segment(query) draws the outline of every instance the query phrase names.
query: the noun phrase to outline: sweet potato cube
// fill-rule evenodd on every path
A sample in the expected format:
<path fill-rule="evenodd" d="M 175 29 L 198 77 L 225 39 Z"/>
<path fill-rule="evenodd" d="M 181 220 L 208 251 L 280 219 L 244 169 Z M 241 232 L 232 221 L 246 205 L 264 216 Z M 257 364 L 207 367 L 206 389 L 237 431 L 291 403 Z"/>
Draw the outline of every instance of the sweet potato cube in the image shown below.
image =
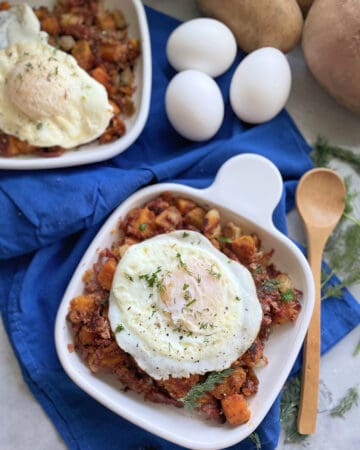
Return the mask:
<path fill-rule="evenodd" d="M 97 275 L 97 279 L 102 288 L 106 290 L 110 290 L 111 288 L 113 278 L 117 265 L 117 261 L 113 258 L 109 258 L 104 264 L 100 270 Z"/>
<path fill-rule="evenodd" d="M 89 43 L 85 40 L 80 40 L 75 43 L 71 53 L 78 63 L 84 70 L 88 70 L 92 68 L 94 61 L 94 57 L 91 51 L 91 49 Z"/>
<path fill-rule="evenodd" d="M 111 86 L 111 82 L 109 74 L 106 71 L 103 66 L 98 66 L 90 72 L 90 74 L 94 79 L 100 83 L 108 90 L 109 90 Z"/>
<path fill-rule="evenodd" d="M 86 295 L 81 295 L 72 299 L 70 305 L 70 310 L 68 315 L 68 319 L 73 323 L 79 323 L 83 321 L 84 317 L 90 314 L 94 311 L 96 307 L 96 303 L 93 297 Z"/>
<path fill-rule="evenodd" d="M 250 419 L 250 411 L 247 404 L 246 400 L 242 394 L 235 393 L 235 394 L 230 395 L 221 400 L 222 408 L 228 422 L 233 425 L 237 425 L 242 424 L 246 422 Z"/>
<path fill-rule="evenodd" d="M 41 29 L 49 34 L 49 35 L 54 36 L 58 36 L 60 33 L 60 25 L 56 17 L 51 16 L 44 18 L 41 22 Z"/>

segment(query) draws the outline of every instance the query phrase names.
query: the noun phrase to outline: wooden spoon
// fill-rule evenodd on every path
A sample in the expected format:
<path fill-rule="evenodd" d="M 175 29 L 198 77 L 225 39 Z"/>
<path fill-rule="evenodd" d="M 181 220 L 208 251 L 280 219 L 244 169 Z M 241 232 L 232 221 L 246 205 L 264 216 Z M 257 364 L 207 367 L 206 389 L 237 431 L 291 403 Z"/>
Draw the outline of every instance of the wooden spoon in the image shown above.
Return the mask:
<path fill-rule="evenodd" d="M 321 282 L 321 265 L 324 248 L 328 239 L 344 212 L 346 189 L 342 178 L 331 169 L 312 169 L 302 177 L 298 185 L 296 193 L 296 205 L 303 222 L 307 236 L 308 248 L 308 258 L 315 282 L 315 304 L 313 313 L 304 343 L 302 381 L 302 385 L 298 419 L 298 432 L 302 434 L 310 434 L 315 432 L 317 415 L 320 356 L 321 335 L 320 326 Z"/>

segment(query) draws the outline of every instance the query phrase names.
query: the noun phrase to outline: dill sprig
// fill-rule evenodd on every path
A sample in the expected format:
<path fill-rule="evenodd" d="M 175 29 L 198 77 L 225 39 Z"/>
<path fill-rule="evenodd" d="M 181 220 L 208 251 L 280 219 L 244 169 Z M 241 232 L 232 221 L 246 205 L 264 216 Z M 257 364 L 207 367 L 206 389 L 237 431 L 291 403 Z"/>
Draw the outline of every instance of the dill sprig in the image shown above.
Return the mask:
<path fill-rule="evenodd" d="M 354 170 L 360 174 L 360 156 L 351 150 L 347 149 L 337 146 L 330 145 L 327 140 L 322 137 L 319 137 L 316 142 L 314 146 L 314 150 L 311 155 L 315 165 L 319 167 L 327 167 L 330 161 L 335 158 L 344 162 L 347 163 L 354 168 Z"/>
<path fill-rule="evenodd" d="M 300 376 L 298 375 L 287 382 L 283 390 L 280 406 L 280 422 L 285 433 L 285 443 L 292 443 L 301 441 L 306 439 L 307 435 L 299 434 L 297 430 L 297 420 L 301 389 L 301 385 Z"/>
<path fill-rule="evenodd" d="M 352 409 L 353 407 L 358 405 L 359 395 L 357 387 L 355 386 L 356 387 L 349 388 L 344 396 L 335 407 L 331 409 L 330 414 L 331 416 L 336 417 L 342 417 L 346 414 L 345 413 Z"/>
<path fill-rule="evenodd" d="M 353 351 L 353 356 L 358 356 L 356 355 L 360 354 L 360 340 L 355 348 L 354 353 Z"/>
<path fill-rule="evenodd" d="M 190 409 L 194 409 L 199 406 L 198 401 L 205 393 L 213 390 L 217 384 L 219 384 L 232 373 L 234 369 L 231 367 L 220 372 L 211 372 L 203 383 L 199 383 L 192 387 L 192 388 L 185 396 L 180 399 L 183 403 L 186 408 Z"/>
<path fill-rule="evenodd" d="M 256 450 L 261 450 L 262 448 L 261 442 L 259 436 L 256 432 L 252 432 L 248 437 L 255 445 Z"/>

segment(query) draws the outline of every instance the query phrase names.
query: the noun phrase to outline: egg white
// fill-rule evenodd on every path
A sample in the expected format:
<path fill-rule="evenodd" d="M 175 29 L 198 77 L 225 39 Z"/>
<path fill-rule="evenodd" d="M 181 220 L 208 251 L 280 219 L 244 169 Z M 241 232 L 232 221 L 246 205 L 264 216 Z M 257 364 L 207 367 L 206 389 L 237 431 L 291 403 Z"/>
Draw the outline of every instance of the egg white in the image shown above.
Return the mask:
<path fill-rule="evenodd" d="M 80 68 L 73 57 L 42 42 L 32 41 L 28 42 L 20 42 L 0 51 L 0 129 L 7 134 L 13 135 L 33 145 L 42 147 L 61 146 L 65 148 L 71 148 L 96 139 L 106 129 L 113 114 L 112 108 L 109 104 L 105 88 Z"/>
<path fill-rule="evenodd" d="M 181 377 L 225 369 L 248 349 L 258 334 L 262 317 L 261 306 L 257 297 L 255 285 L 250 272 L 242 265 L 229 259 L 222 253 L 213 247 L 209 240 L 199 233 L 190 231 L 177 231 L 157 236 L 130 247 L 119 262 L 114 278 L 110 296 L 109 319 L 118 344 L 121 348 L 132 355 L 140 367 L 155 379 L 166 379 L 170 376 Z"/>

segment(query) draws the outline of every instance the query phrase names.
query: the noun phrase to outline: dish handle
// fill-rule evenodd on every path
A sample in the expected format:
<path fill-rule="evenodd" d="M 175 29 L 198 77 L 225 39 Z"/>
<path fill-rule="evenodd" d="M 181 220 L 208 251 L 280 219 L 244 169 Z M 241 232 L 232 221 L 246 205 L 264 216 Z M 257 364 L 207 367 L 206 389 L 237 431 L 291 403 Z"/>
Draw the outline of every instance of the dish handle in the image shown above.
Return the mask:
<path fill-rule="evenodd" d="M 231 158 L 224 163 L 219 170 L 212 185 L 203 192 L 210 200 L 234 211 L 265 228 L 274 228 L 272 217 L 273 212 L 280 200 L 283 188 L 283 184 L 280 172 L 274 164 L 268 159 L 259 155 L 253 154 L 243 154 Z"/>

